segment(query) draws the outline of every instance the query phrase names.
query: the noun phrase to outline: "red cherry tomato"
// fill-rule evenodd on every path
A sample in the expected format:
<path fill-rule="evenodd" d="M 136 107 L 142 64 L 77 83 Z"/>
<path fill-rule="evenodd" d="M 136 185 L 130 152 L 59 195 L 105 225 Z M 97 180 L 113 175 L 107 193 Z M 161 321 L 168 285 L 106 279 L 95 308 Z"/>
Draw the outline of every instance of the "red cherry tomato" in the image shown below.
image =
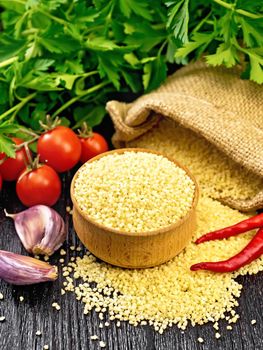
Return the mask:
<path fill-rule="evenodd" d="M 77 136 L 70 128 L 63 126 L 58 126 L 53 129 L 42 134 L 39 139 L 37 145 L 37 151 L 40 156 L 40 162 L 48 164 L 50 166 L 58 172 L 63 172 L 68 170 L 75 166 L 78 162 L 80 158 L 81 151 L 81 147 L 80 142 Z"/>
<path fill-rule="evenodd" d="M 100 154 L 105 152 L 109 150 L 107 142 L 103 136 L 97 133 L 93 132 L 92 136 L 90 137 L 84 138 L 80 137 L 81 147 L 81 154 L 80 159 L 81 163 L 84 163 L 90 159 Z"/>
<path fill-rule="evenodd" d="M 42 165 L 36 169 L 28 171 L 23 172 L 20 176 L 17 181 L 16 187 L 16 191 L 19 198 L 24 205 L 29 207 L 34 205 L 41 204 L 51 206 L 55 204 L 59 198 L 61 193 L 61 181 L 57 173 L 50 166 Z"/>
<path fill-rule="evenodd" d="M 0 190 L 2 190 L 2 177 L 0 173 Z"/>
<path fill-rule="evenodd" d="M 21 172 L 26 168 L 26 164 L 30 163 L 24 148 L 20 150 L 16 151 L 16 158 L 7 158 L 0 166 L 0 170 L 2 177 L 3 180 L 12 181 L 17 180 Z M 23 143 L 23 140 L 22 140 L 18 138 L 12 138 L 16 145 Z M 0 160 L 6 157 L 4 153 L 0 153 Z"/>

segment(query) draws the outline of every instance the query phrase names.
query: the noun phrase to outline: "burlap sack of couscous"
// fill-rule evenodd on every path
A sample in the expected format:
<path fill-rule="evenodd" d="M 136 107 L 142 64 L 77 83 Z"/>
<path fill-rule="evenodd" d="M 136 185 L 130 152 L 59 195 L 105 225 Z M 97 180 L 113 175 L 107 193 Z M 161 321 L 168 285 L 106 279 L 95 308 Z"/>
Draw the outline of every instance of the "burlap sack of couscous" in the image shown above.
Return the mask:
<path fill-rule="evenodd" d="M 208 194 L 213 198 L 221 200 L 230 206 L 243 211 L 255 210 L 263 207 L 263 110 L 261 106 L 263 99 L 263 91 L 261 86 L 247 80 L 241 80 L 239 68 L 229 69 L 222 67 L 214 68 L 206 66 L 204 62 L 197 62 L 180 69 L 174 74 L 158 89 L 141 97 L 129 104 L 116 101 L 109 101 L 106 107 L 114 123 L 116 131 L 113 137 L 113 144 L 117 147 L 148 147 L 163 151 L 168 155 L 173 156 L 180 161 L 180 154 L 184 152 L 182 159 L 201 183 L 209 180 L 221 182 L 220 186 L 215 185 L 210 187 L 214 187 Z M 204 165 L 204 174 L 210 171 L 211 175 L 207 180 L 205 176 L 195 174 L 194 161 Z M 232 178 L 227 184 L 227 177 Z"/>

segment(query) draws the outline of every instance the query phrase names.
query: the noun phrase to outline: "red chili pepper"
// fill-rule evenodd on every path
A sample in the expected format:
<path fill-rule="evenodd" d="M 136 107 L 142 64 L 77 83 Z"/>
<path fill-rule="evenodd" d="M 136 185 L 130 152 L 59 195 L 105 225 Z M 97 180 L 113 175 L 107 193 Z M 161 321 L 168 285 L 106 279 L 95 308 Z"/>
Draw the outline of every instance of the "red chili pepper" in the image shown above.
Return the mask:
<path fill-rule="evenodd" d="M 204 235 L 197 239 L 195 243 L 198 244 L 208 241 L 216 239 L 221 239 L 226 238 L 240 234 L 248 231 L 254 229 L 263 227 L 263 213 L 260 214 L 240 222 L 234 225 L 218 230 L 208 233 Z"/>
<path fill-rule="evenodd" d="M 231 272 L 236 270 L 250 263 L 259 257 L 263 254 L 263 228 L 260 228 L 256 234 L 246 247 L 240 252 L 234 256 L 229 259 L 224 261 L 214 262 L 203 262 L 192 265 L 190 269 L 194 271 L 201 269 L 206 270 L 210 270 L 216 272 Z"/>

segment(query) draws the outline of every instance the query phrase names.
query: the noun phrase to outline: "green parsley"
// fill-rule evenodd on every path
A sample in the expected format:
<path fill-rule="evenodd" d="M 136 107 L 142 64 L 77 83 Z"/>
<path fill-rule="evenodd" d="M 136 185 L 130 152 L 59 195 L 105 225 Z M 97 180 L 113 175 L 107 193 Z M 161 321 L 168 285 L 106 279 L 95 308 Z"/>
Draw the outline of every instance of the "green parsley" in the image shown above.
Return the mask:
<path fill-rule="evenodd" d="M 138 94 L 155 89 L 166 79 L 168 67 L 174 71 L 178 64 L 187 64 L 190 60 L 204 57 L 208 64 L 213 66 L 224 65 L 228 68 L 240 63 L 244 66 L 243 78 L 249 78 L 258 83 L 263 83 L 263 0 L 152 0 L 74 0 L 0 0 L 0 18 L 2 30 L 0 36 L 0 152 L 4 152 L 9 156 L 14 156 L 14 147 L 9 137 L 17 134 L 20 125 L 39 131 L 40 121 L 44 121 L 46 113 L 62 117 L 63 124 L 78 128 L 84 120 L 92 127 L 99 124 L 105 115 L 105 102 L 113 97 L 117 90 L 122 93 L 132 92 Z"/>

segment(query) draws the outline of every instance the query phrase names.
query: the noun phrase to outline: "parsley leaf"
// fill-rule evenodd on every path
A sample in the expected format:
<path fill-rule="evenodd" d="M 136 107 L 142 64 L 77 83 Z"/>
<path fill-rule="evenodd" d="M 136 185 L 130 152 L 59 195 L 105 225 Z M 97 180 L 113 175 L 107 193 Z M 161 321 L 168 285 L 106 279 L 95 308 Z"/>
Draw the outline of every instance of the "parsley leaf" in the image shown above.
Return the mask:
<path fill-rule="evenodd" d="M 184 43 L 188 41 L 188 31 L 189 13 L 188 8 L 189 4 L 189 0 L 167 0 L 166 4 L 169 10 L 168 11 L 168 18 L 167 27 L 173 30 L 174 36 L 179 39 Z"/>
<path fill-rule="evenodd" d="M 130 91 L 141 94 L 157 88 L 167 77 L 167 63 L 174 70 L 174 63 L 187 64 L 190 60 L 204 57 L 207 63 L 214 66 L 223 65 L 231 67 L 240 62 L 246 63 L 245 76 L 259 84 L 263 84 L 263 9 L 262 0 L 211 0 L 207 1 L 195 0 L 155 0 L 151 2 L 147 0 L 78 0 L 74 1 L 62 0 L 0 0 L 0 20 L 1 24 L 0 41 L 0 125 L 6 122 L 10 124 L 18 123 L 36 130 L 40 128 L 39 121 L 44 119 L 46 114 L 63 117 L 63 123 L 74 125 L 86 120 L 92 125 L 100 123 L 105 113 L 104 106 L 106 101 L 118 91 L 125 92 Z M 14 128 L 8 132 L 0 129 L 0 150 L 5 150 L 10 155 L 15 155 L 10 137 L 18 132 Z"/>
<path fill-rule="evenodd" d="M 207 63 L 213 66 L 216 66 L 224 64 L 225 66 L 229 68 L 235 65 L 239 60 L 239 58 L 237 54 L 237 49 L 232 45 L 228 45 L 225 43 L 223 43 L 219 45 L 215 54 L 206 56 L 206 59 Z"/>

